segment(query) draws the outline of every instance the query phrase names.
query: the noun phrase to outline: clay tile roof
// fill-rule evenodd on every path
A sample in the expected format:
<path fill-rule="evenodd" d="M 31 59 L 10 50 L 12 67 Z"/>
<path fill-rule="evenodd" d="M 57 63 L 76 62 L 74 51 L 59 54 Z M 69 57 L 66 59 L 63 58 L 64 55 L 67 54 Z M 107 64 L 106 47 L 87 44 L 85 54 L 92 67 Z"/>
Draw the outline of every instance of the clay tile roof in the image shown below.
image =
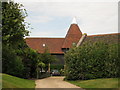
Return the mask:
<path fill-rule="evenodd" d="M 42 46 L 44 45 L 47 46 L 48 49 L 51 54 L 63 54 L 64 52 L 63 53 L 62 48 L 71 48 L 72 44 L 72 43 L 76 43 L 77 44 L 80 39 L 82 35 L 82 33 L 79 28 L 77 24 L 71 24 L 71 25 L 65 38 L 26 38 L 26 42 L 29 47 L 36 50 L 40 53 L 43 53 L 45 49 L 46 48 Z"/>
<path fill-rule="evenodd" d="M 48 49 L 51 54 L 63 54 L 62 50 L 61 49 L 64 39 L 65 38 L 27 38 L 25 39 L 27 44 L 30 48 L 37 50 L 39 53 L 43 53 L 45 49 L 45 47 L 43 47 L 43 44 L 45 44 L 45 45 Z"/>
<path fill-rule="evenodd" d="M 87 42 L 88 41 L 93 42 L 100 41 L 104 41 L 108 43 L 118 43 L 120 40 L 120 33 L 113 33 L 111 34 L 106 34 L 94 35 L 90 35 L 86 37 L 83 43 Z"/>
<path fill-rule="evenodd" d="M 106 36 L 110 35 L 108 36 L 113 35 L 120 35 L 120 33 L 111 33 L 109 34 L 104 34 L 92 35 L 88 35 L 88 37 L 92 37 L 99 36 Z"/>
<path fill-rule="evenodd" d="M 71 24 L 71 25 L 68 31 L 63 44 L 62 47 L 63 48 L 71 48 L 73 43 L 76 43 L 77 44 L 80 39 L 82 35 L 82 33 L 79 28 L 77 24 Z"/>

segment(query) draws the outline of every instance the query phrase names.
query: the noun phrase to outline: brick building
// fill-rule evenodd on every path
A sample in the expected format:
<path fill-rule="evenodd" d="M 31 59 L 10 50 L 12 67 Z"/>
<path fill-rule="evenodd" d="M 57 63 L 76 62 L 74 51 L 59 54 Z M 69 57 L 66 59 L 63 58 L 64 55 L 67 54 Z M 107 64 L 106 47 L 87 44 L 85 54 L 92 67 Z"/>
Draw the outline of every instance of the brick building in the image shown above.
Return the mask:
<path fill-rule="evenodd" d="M 79 46 L 83 43 L 87 41 L 91 41 L 91 43 L 96 41 L 103 40 L 106 42 L 111 43 L 117 43 L 119 39 L 117 38 L 120 37 L 120 33 L 105 34 L 97 35 L 89 35 L 87 36 L 86 34 L 82 34 L 82 33 L 75 19 L 74 18 L 72 23 L 73 24 L 71 24 L 66 36 L 64 37 L 66 38 L 34 38 L 32 37 L 26 38 L 26 42 L 29 47 L 36 50 L 40 53 L 43 53 L 45 49 L 45 47 L 47 47 L 49 51 L 52 54 L 50 55 L 54 55 L 60 60 L 55 64 L 64 64 L 64 52 L 65 54 L 66 50 L 68 50 L 74 45 L 72 44 L 77 44 L 75 45 Z"/>

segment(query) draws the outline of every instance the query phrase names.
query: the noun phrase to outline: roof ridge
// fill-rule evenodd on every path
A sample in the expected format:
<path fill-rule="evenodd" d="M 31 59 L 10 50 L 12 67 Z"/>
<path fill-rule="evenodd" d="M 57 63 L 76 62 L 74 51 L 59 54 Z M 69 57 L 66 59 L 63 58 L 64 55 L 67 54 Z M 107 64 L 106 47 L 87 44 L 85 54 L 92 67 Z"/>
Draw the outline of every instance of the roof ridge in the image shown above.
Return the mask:
<path fill-rule="evenodd" d="M 113 35 L 120 34 L 120 33 L 110 33 L 108 34 L 101 34 L 91 35 L 87 35 L 87 37 L 96 36 L 100 36 L 109 35 Z"/>
<path fill-rule="evenodd" d="M 65 39 L 63 38 L 56 38 L 44 37 L 27 37 L 24 39 Z"/>

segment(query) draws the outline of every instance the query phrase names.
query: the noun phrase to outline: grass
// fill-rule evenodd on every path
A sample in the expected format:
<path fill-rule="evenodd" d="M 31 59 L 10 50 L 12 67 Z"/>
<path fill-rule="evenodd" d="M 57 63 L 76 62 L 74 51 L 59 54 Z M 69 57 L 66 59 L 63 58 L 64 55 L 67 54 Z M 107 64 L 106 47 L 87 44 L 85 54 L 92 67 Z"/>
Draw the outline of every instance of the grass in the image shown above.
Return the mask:
<path fill-rule="evenodd" d="M 35 81 L 33 80 L 29 80 L 16 77 L 9 75 L 5 74 L 1 74 L 0 72 L 0 78 L 2 75 L 2 88 L 35 88 Z"/>
<path fill-rule="evenodd" d="M 83 80 L 71 81 L 67 81 L 82 88 L 118 88 L 118 78 L 106 78 L 104 79 L 97 79 L 87 80 Z"/>

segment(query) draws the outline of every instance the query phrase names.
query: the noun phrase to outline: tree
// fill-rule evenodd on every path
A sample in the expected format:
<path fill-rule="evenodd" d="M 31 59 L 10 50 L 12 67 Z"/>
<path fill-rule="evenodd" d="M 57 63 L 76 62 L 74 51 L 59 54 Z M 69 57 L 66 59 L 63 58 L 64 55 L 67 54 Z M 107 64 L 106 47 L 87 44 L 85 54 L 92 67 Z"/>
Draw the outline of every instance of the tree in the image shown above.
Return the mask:
<path fill-rule="evenodd" d="M 46 73 L 48 70 L 48 66 L 50 69 L 49 64 L 56 61 L 57 61 L 56 57 L 51 55 L 49 52 L 48 48 L 46 46 L 44 53 L 41 54 L 41 60 L 45 65 L 44 69 Z"/>
<path fill-rule="evenodd" d="M 44 66 L 44 64 L 41 60 L 41 55 L 38 53 L 36 53 L 38 52 L 30 48 L 26 48 L 24 51 L 24 54 L 20 54 L 23 56 L 23 61 L 25 68 L 26 66 L 25 70 L 25 74 L 27 75 L 24 75 L 28 77 L 26 78 L 32 78 L 32 77 L 36 78 L 36 74 L 38 77 L 38 71 L 39 67 L 43 68 Z M 40 70 L 39 69 L 39 71 L 40 71 Z M 26 72 L 27 72 L 27 73 L 26 74 Z"/>
<path fill-rule="evenodd" d="M 46 66 L 45 65 L 41 60 L 40 62 L 40 58 L 37 62 L 37 69 L 36 67 L 37 75 L 37 80 L 39 77 L 39 72 L 41 71 L 41 75 L 42 73 L 42 69 Z M 41 70 L 40 70 L 40 69 L 41 69 Z"/>
<path fill-rule="evenodd" d="M 28 35 L 29 31 L 26 30 L 25 24 L 25 20 L 24 20 L 27 15 L 26 10 L 21 8 L 24 6 L 21 4 L 16 3 L 12 2 L 2 2 L 2 39 L 3 43 L 4 43 L 8 45 L 16 46 L 16 44 L 21 43 L 19 42 L 23 41 L 23 37 L 26 35 Z"/>
<path fill-rule="evenodd" d="M 2 34 L 2 38 L 3 44 L 2 42 L 3 48 L 3 54 L 2 61 L 3 72 L 6 73 L 17 76 L 21 77 L 21 76 L 25 78 L 29 78 L 36 77 L 36 72 L 38 72 L 37 68 L 41 68 L 45 67 L 46 72 L 47 71 L 48 63 L 52 62 L 54 59 L 51 55 L 46 52 L 47 53 L 42 54 L 42 55 L 37 52 L 34 50 L 28 47 L 26 43 L 24 38 L 29 32 L 29 31 L 25 29 L 27 29 L 26 25 L 25 18 L 27 15 L 26 11 L 27 10 L 23 9 L 23 5 L 21 4 L 16 3 L 12 2 L 2 2 Z"/>
<path fill-rule="evenodd" d="M 28 35 L 29 31 L 27 31 L 25 26 L 25 22 L 24 20 L 27 15 L 26 10 L 21 8 L 24 6 L 21 4 L 16 3 L 12 2 L 2 2 L 2 29 L 1 27 L 2 33 L 2 44 L 3 48 L 2 49 L 3 53 L 2 62 L 3 72 L 6 73 L 21 77 L 21 74 L 22 76 L 24 71 L 23 71 L 25 66 L 23 64 L 23 58 L 19 55 L 17 55 L 21 52 L 22 54 L 23 52 L 23 51 L 27 46 L 25 42 L 23 37 L 26 35 Z M 18 52 L 19 50 L 19 53 Z"/>

